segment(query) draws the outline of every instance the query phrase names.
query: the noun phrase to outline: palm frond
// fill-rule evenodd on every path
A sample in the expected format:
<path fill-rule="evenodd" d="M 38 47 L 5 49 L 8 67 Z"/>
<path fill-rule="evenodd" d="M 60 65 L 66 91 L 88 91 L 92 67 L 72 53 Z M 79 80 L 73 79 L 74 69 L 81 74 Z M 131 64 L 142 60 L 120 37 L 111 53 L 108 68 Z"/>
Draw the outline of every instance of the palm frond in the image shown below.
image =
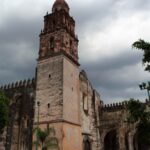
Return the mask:
<path fill-rule="evenodd" d="M 39 130 L 39 127 L 35 127 L 35 129 L 34 127 L 32 132 L 35 133 Z"/>
<path fill-rule="evenodd" d="M 150 65 L 147 65 L 145 69 L 145 71 L 149 71 L 150 73 Z"/>
<path fill-rule="evenodd" d="M 54 128 L 49 128 L 47 129 L 50 135 L 55 136 L 56 132 Z"/>
<path fill-rule="evenodd" d="M 46 150 L 50 147 L 51 148 L 58 148 L 58 141 L 56 137 L 54 137 L 56 133 L 55 134 L 55 129 L 53 128 L 48 128 L 50 127 L 46 128 L 43 130 L 42 130 L 39 128 L 34 128 L 33 132 L 35 133 L 37 140 L 37 141 L 33 143 L 36 145 L 38 145 L 42 147 L 42 150 Z"/>
<path fill-rule="evenodd" d="M 58 148 L 58 139 L 55 137 L 51 137 L 47 139 L 45 143 L 46 146 L 52 148 Z"/>
<path fill-rule="evenodd" d="M 41 148 L 43 149 L 41 150 L 47 150 L 49 149 L 45 146 Z"/>
<path fill-rule="evenodd" d="M 31 144 L 41 146 L 41 144 L 37 141 L 33 141 L 33 143 Z"/>

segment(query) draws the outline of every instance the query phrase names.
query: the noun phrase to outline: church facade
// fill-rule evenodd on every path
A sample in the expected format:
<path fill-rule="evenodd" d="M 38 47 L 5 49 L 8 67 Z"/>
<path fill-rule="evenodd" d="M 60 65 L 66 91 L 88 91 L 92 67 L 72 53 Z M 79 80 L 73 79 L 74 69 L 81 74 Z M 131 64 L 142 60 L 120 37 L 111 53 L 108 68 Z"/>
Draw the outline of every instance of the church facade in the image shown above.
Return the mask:
<path fill-rule="evenodd" d="M 56 132 L 55 135 L 58 141 L 58 147 L 53 149 L 66 150 L 137 150 L 141 148 L 137 141 L 136 136 L 136 131 L 134 125 L 128 125 L 125 121 L 127 113 L 125 103 L 121 103 L 106 105 L 103 104 L 98 93 L 92 86 L 84 70 L 80 71 L 80 65 L 78 61 L 78 38 L 75 33 L 75 22 L 69 13 L 69 7 L 65 0 L 56 0 L 53 5 L 52 9 L 52 13 L 48 14 L 48 12 L 44 18 L 44 27 L 40 34 L 40 41 L 39 54 L 35 76 L 35 78 L 18 82 L 3 86 L 1 88 L 11 100 L 10 105 L 9 123 L 0 139 L 0 150 L 34 150 L 37 148 L 33 145 L 33 141 L 37 139 L 33 134 L 33 129 L 37 127 L 44 130 L 46 127 L 54 128 Z"/>

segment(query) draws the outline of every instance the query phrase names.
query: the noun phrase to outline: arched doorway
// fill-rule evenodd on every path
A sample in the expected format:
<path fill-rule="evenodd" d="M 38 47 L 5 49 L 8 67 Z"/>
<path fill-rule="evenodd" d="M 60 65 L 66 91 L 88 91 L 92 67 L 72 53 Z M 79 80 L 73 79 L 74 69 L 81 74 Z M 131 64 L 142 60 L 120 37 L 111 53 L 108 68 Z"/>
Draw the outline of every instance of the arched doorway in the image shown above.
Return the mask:
<path fill-rule="evenodd" d="M 92 150 L 91 146 L 91 142 L 89 137 L 88 136 L 84 136 L 83 145 L 83 150 Z"/>
<path fill-rule="evenodd" d="M 91 146 L 89 141 L 87 141 L 89 140 L 85 141 L 84 145 L 85 143 L 85 147 L 84 150 L 91 150 Z"/>
<path fill-rule="evenodd" d="M 104 142 L 104 150 L 118 150 L 119 146 L 118 147 L 118 142 L 117 131 L 115 130 L 111 130 L 113 131 L 108 132 L 105 137 Z"/>

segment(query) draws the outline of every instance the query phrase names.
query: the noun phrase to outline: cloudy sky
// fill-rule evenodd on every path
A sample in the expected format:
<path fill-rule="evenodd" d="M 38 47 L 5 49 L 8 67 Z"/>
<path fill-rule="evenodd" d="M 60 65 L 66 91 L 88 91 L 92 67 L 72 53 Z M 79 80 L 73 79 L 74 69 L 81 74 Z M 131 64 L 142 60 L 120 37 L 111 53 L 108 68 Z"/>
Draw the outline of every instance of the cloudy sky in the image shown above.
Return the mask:
<path fill-rule="evenodd" d="M 142 52 L 137 50 L 132 49 L 132 43 L 140 38 L 150 41 L 150 0 L 81 0 L 67 0 L 70 7 L 70 13 L 76 21 L 76 32 L 79 37 L 79 53 L 81 68 L 86 70 L 87 74 L 93 85 L 93 87 L 99 91 L 101 98 L 105 103 L 132 98 L 145 99 L 147 95 L 146 91 L 140 91 L 137 85 L 141 82 L 150 80 L 150 73 L 144 72 L 141 62 L 142 56 Z M 54 0 L 14 0 L 10 2 L 10 0 L 1 0 L 0 19 L 0 85 L 22 79 L 34 77 L 34 73 L 36 64 L 36 60 L 38 52 L 39 43 L 39 39 L 38 35 L 43 27 L 43 17 L 47 11 L 51 13 L 51 8 Z"/>

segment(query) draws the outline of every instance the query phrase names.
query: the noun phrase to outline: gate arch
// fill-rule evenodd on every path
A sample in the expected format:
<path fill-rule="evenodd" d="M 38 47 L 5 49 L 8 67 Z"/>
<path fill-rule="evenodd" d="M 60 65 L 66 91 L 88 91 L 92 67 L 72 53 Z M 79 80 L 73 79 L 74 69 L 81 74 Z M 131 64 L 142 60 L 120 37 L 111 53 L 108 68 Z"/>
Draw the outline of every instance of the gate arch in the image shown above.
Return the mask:
<path fill-rule="evenodd" d="M 118 144 L 118 140 L 117 131 L 116 130 L 112 130 L 110 131 L 106 134 L 106 135 L 104 139 L 104 150 L 118 150 L 119 146 Z"/>

